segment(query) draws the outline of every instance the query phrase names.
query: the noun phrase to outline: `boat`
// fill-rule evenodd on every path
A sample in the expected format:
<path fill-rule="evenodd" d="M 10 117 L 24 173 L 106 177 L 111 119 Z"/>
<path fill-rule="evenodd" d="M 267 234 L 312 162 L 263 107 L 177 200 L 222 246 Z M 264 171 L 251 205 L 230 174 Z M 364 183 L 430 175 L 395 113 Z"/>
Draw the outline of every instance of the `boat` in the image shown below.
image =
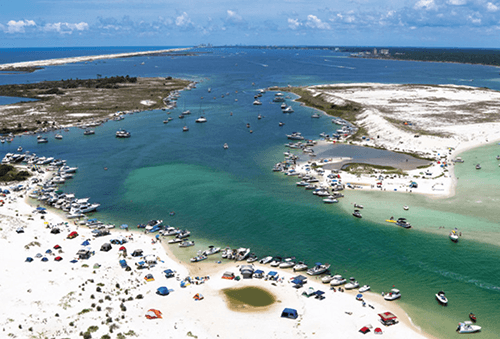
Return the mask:
<path fill-rule="evenodd" d="M 346 279 L 344 278 L 340 275 L 334 275 L 333 278 L 330 283 L 331 286 L 338 286 L 346 283 Z"/>
<path fill-rule="evenodd" d="M 59 140 L 63 139 L 63 136 L 60 134 L 56 134 L 55 137 L 55 139 Z"/>
<path fill-rule="evenodd" d="M 361 205 L 354 203 L 354 208 L 361 209 L 365 208 L 363 207 L 365 206 Z"/>
<path fill-rule="evenodd" d="M 91 129 L 86 129 L 83 134 L 86 135 L 91 135 L 95 134 L 95 131 Z"/>
<path fill-rule="evenodd" d="M 207 259 L 207 256 L 203 255 L 197 255 L 197 256 L 190 259 L 191 262 L 197 262 L 202 261 Z"/>
<path fill-rule="evenodd" d="M 475 323 L 477 320 L 477 319 L 474 313 L 470 312 L 472 313 L 469 313 L 469 317 L 471 321 Z"/>
<path fill-rule="evenodd" d="M 48 143 L 48 139 L 46 138 L 41 137 L 37 139 L 37 143 Z"/>
<path fill-rule="evenodd" d="M 500 160 L 500 155 L 497 155 L 496 158 L 496 160 Z"/>
<path fill-rule="evenodd" d="M 253 103 L 253 105 L 262 105 L 262 101 L 261 103 L 257 98 Z"/>
<path fill-rule="evenodd" d="M 337 203 L 338 203 L 338 200 L 334 198 L 334 197 L 330 195 L 331 196 L 326 197 L 328 198 L 323 199 L 323 202 L 328 204 Z"/>
<path fill-rule="evenodd" d="M 279 264 L 279 268 L 293 268 L 295 265 L 294 258 L 286 258 Z"/>
<path fill-rule="evenodd" d="M 266 264 L 271 262 L 273 258 L 272 256 L 268 256 L 263 258 L 258 262 L 261 264 Z"/>
<path fill-rule="evenodd" d="M 207 250 L 203 251 L 203 255 L 208 256 L 208 255 L 212 255 L 217 253 L 221 251 L 220 247 L 214 247 L 212 244 Z"/>
<path fill-rule="evenodd" d="M 189 128 L 186 126 L 183 127 L 183 132 L 189 131 Z"/>
<path fill-rule="evenodd" d="M 316 263 L 314 267 L 308 270 L 307 269 L 307 274 L 312 275 L 319 275 L 324 273 L 330 268 L 330 264 L 326 264 Z"/>
<path fill-rule="evenodd" d="M 334 276 L 332 275 L 328 275 L 323 277 L 322 277 L 321 281 L 323 282 L 321 283 L 329 283 L 333 280 Z"/>
<path fill-rule="evenodd" d="M 260 114 L 259 113 L 257 117 L 259 120 L 262 119 L 262 115 Z"/>
<path fill-rule="evenodd" d="M 236 258 L 234 258 L 238 261 L 241 261 L 246 259 L 249 256 L 250 252 L 250 248 L 239 248 L 236 252 Z"/>
<path fill-rule="evenodd" d="M 116 133 L 116 137 L 119 138 L 129 138 L 131 135 L 131 133 L 126 131 L 127 130 L 118 130 Z"/>
<path fill-rule="evenodd" d="M 22 146 L 20 146 L 17 148 L 17 152 L 22 152 L 23 149 Z"/>
<path fill-rule="evenodd" d="M 278 267 L 282 261 L 282 258 L 280 257 L 273 257 L 272 261 L 270 262 L 270 266 L 273 267 Z"/>
<path fill-rule="evenodd" d="M 301 134 L 300 132 L 292 132 L 292 134 L 288 135 L 287 136 L 288 139 L 293 140 L 304 140 L 304 138 Z"/>
<path fill-rule="evenodd" d="M 394 288 L 395 289 L 392 289 L 390 293 L 384 295 L 384 299 L 390 301 L 397 300 L 395 299 L 401 298 L 401 294 L 399 290 Z"/>
<path fill-rule="evenodd" d="M 150 220 L 146 225 L 145 227 L 144 227 L 146 231 L 150 231 L 154 228 L 158 226 L 161 226 L 163 222 L 163 220 Z"/>
<path fill-rule="evenodd" d="M 437 300 L 440 304 L 446 305 L 448 304 L 448 300 L 446 296 L 444 291 L 440 291 L 435 295 Z"/>
<path fill-rule="evenodd" d="M 284 125 L 284 123 L 283 122 L 279 122 L 279 125 L 280 127 Z"/>
<path fill-rule="evenodd" d="M 294 272 L 307 270 L 308 267 L 304 262 L 300 261 L 293 267 L 293 270 Z"/>
<path fill-rule="evenodd" d="M 182 230 L 175 236 L 180 239 L 189 237 L 191 233 L 190 231 L 186 230 Z"/>
<path fill-rule="evenodd" d="M 311 115 L 311 118 L 319 119 L 320 117 L 320 115 L 316 113 L 315 113 Z"/>
<path fill-rule="evenodd" d="M 366 292 L 370 290 L 370 286 L 368 285 L 363 285 L 363 286 L 359 288 L 359 292 L 362 293 Z"/>
<path fill-rule="evenodd" d="M 409 210 L 409 207 L 405 205 L 403 208 L 405 210 Z"/>
<path fill-rule="evenodd" d="M 456 228 L 450 232 L 449 236 L 451 241 L 456 242 L 458 242 L 459 238 L 458 230 Z"/>
<path fill-rule="evenodd" d="M 223 147 L 224 149 L 228 149 L 229 148 L 227 143 L 224 143 Z"/>
<path fill-rule="evenodd" d="M 465 322 L 460 322 L 456 330 L 459 333 L 473 333 L 481 331 L 481 327 L 477 325 L 472 325 L 474 324 L 470 321 L 463 321 Z"/>
<path fill-rule="evenodd" d="M 356 208 L 352 214 L 353 216 L 358 218 L 362 218 L 362 216 L 359 210 L 357 209 Z"/>
<path fill-rule="evenodd" d="M 290 106 L 286 107 L 283 111 L 283 113 L 293 113 L 294 111 L 292 107 Z"/>
<path fill-rule="evenodd" d="M 479 164 L 478 164 L 474 167 L 478 170 L 481 169 L 481 165 Z"/>
<path fill-rule="evenodd" d="M 185 110 L 187 111 L 182 112 L 182 115 L 190 115 L 191 114 L 190 110 Z"/>
<path fill-rule="evenodd" d="M 258 257 L 254 254 L 256 253 L 252 253 L 248 256 L 247 261 L 248 263 L 252 263 L 258 260 Z"/>
<path fill-rule="evenodd" d="M 396 221 L 396 225 L 400 226 L 401 227 L 406 228 L 408 229 L 412 227 L 411 224 L 409 224 L 405 218 L 400 218 Z"/>
<path fill-rule="evenodd" d="M 202 116 L 195 120 L 196 123 L 203 123 L 207 122 L 207 119 L 204 117 Z"/>
<path fill-rule="evenodd" d="M 176 237 L 168 241 L 169 244 L 181 243 L 185 241 L 181 238 Z"/>
<path fill-rule="evenodd" d="M 308 185 L 308 183 L 304 181 L 299 181 L 301 182 L 296 182 L 296 185 L 300 187 L 302 186 L 304 187 Z"/>
<path fill-rule="evenodd" d="M 351 277 L 349 283 L 348 282 L 345 286 L 345 289 L 348 290 L 354 289 L 358 287 L 359 287 L 359 283 L 356 281 L 354 277 Z"/>

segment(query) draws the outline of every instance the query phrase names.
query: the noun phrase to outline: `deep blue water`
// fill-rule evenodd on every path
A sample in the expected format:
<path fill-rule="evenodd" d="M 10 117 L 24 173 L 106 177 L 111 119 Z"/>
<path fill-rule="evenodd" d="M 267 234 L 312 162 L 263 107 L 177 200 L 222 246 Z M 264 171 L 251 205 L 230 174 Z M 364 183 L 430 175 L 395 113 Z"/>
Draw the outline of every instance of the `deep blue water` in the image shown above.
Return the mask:
<path fill-rule="evenodd" d="M 163 219 L 174 226 L 182 226 L 191 230 L 195 236 L 222 246 L 247 246 L 260 255 L 293 255 L 310 263 L 325 261 L 332 264 L 332 270 L 370 284 L 375 292 L 387 291 L 394 285 L 403 291 L 402 304 L 416 323 L 430 333 L 443 338 L 453 336 L 456 322 L 464 320 L 472 310 L 481 317 L 482 337 L 494 338 L 500 329 L 496 322 L 500 280 L 498 261 L 498 247 L 469 241 L 455 244 L 429 233 L 385 227 L 352 217 L 337 206 L 325 206 L 309 193 L 296 189 L 295 180 L 270 171 L 275 162 L 281 161 L 287 132 L 299 131 L 308 138 L 316 138 L 320 132 L 330 133 L 337 128 L 328 118 L 310 119 L 312 109 L 291 103 L 296 113 L 283 115 L 278 104 L 271 102 L 272 93 L 266 93 L 261 99 L 263 106 L 252 106 L 253 96 L 260 87 L 320 84 L 330 82 L 361 82 L 455 84 L 500 89 L 497 69 L 493 67 L 436 63 L 402 62 L 348 58 L 345 54 L 315 50 L 220 49 L 202 49 L 203 54 L 187 57 L 139 57 L 48 67 L 30 74 L 0 75 L 0 84 L 19 83 L 66 78 L 124 75 L 137 76 L 171 76 L 200 81 L 196 89 L 183 92 L 176 108 L 171 114 L 175 119 L 166 125 L 162 122 L 168 115 L 162 111 L 145 112 L 128 116 L 121 122 L 110 122 L 97 128 L 94 136 L 84 136 L 80 128 L 64 132 L 64 140 L 57 141 L 49 133 L 50 143 L 38 145 L 34 137 L 21 136 L 11 144 L 0 145 L 0 151 L 13 152 L 19 145 L 38 154 L 67 159 L 69 164 L 79 167 L 78 175 L 62 188 L 83 197 L 89 196 L 103 205 L 96 217 L 118 224 L 135 224 L 155 218 Z M 451 301 L 446 310 L 436 304 L 433 295 L 444 288 Z M 130 139 L 116 139 L 113 134 L 120 127 L 133 133 Z M 194 113 L 183 120 L 175 118 L 186 108 Z M 207 124 L 197 124 L 193 121 L 202 113 L 208 118 Z M 184 125 L 189 127 L 189 132 L 181 132 Z M 224 142 L 229 144 L 229 150 L 222 149 Z M 174 218 L 169 216 L 170 211 L 176 211 Z M 105 54 L 98 48 L 94 54 Z M 286 126 L 278 127 L 279 120 Z M 265 118 L 257 120 L 259 113 Z"/>

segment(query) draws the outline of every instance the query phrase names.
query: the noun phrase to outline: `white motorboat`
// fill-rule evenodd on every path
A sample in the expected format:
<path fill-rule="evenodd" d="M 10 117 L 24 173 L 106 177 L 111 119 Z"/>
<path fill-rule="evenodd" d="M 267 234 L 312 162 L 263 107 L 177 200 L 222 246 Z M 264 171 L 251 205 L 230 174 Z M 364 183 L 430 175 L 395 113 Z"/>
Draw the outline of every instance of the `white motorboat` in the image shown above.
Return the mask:
<path fill-rule="evenodd" d="M 409 210 L 409 206 L 406 205 L 402 208 L 405 210 Z"/>
<path fill-rule="evenodd" d="M 446 305 L 448 304 L 448 300 L 446 296 L 444 291 L 440 291 L 435 295 L 438 302 L 444 305 Z"/>
<path fill-rule="evenodd" d="M 150 231 L 154 228 L 158 226 L 161 226 L 163 222 L 163 220 L 150 220 L 147 224 L 145 228 L 145 230 L 149 232 Z"/>
<path fill-rule="evenodd" d="M 325 283 L 330 283 L 333 279 L 334 276 L 333 275 L 330 275 L 322 277 L 321 282 L 327 284 Z"/>
<path fill-rule="evenodd" d="M 296 182 L 296 185 L 299 186 L 304 186 L 304 187 L 308 185 L 308 183 L 304 181 L 299 181 L 301 182 Z"/>
<path fill-rule="evenodd" d="M 292 132 L 292 134 L 288 135 L 287 136 L 288 139 L 293 140 L 304 140 L 304 138 L 301 134 L 300 132 Z"/>
<path fill-rule="evenodd" d="M 454 242 L 458 242 L 459 238 L 458 230 L 455 227 L 454 231 L 453 229 L 449 235 L 450 239 L 450 240 Z"/>
<path fill-rule="evenodd" d="M 23 149 L 22 146 L 20 146 L 17 148 L 17 152 L 22 152 Z"/>
<path fill-rule="evenodd" d="M 177 238 L 181 239 L 186 238 L 190 236 L 191 232 L 187 230 L 182 230 L 176 235 L 176 239 Z"/>
<path fill-rule="evenodd" d="M 250 248 L 239 248 L 236 253 L 236 258 L 234 258 L 238 261 L 241 261 L 246 259 L 249 256 L 250 252 Z"/>
<path fill-rule="evenodd" d="M 284 102 L 283 102 L 280 107 L 282 108 L 280 109 L 286 109 L 287 108 L 287 104 Z"/>
<path fill-rule="evenodd" d="M 203 255 L 208 256 L 208 255 L 212 255 L 217 253 L 220 252 L 221 248 L 219 247 L 215 247 L 211 245 L 207 250 L 203 251 Z"/>
<path fill-rule="evenodd" d="M 190 110 L 185 110 L 187 111 L 182 112 L 182 115 L 190 115 L 191 114 Z"/>
<path fill-rule="evenodd" d="M 224 143 L 223 147 L 224 149 L 228 149 L 229 148 L 227 143 Z"/>
<path fill-rule="evenodd" d="M 319 275 L 324 273 L 330 268 L 330 264 L 326 264 L 316 263 L 316 265 L 312 268 L 308 270 L 307 269 L 307 274 L 312 275 Z"/>
<path fill-rule="evenodd" d="M 252 253 L 248 256 L 247 261 L 248 263 L 252 263 L 258 260 L 258 257 L 253 253 Z"/>
<path fill-rule="evenodd" d="M 262 101 L 261 103 L 257 98 L 253 103 L 253 105 L 262 105 Z"/>
<path fill-rule="evenodd" d="M 315 113 L 311 115 L 311 118 L 319 119 L 320 117 L 321 116 L 317 113 Z"/>
<path fill-rule="evenodd" d="M 169 244 L 181 243 L 185 240 L 184 239 L 176 237 L 168 241 Z"/>
<path fill-rule="evenodd" d="M 207 256 L 203 255 L 199 255 L 190 259 L 191 262 L 197 262 L 202 261 L 207 259 Z"/>
<path fill-rule="evenodd" d="M 333 278 L 330 283 L 331 286 L 338 286 L 346 283 L 346 279 L 344 278 L 340 275 L 334 275 Z"/>
<path fill-rule="evenodd" d="M 329 204 L 334 203 L 338 203 L 338 200 L 334 198 L 334 197 L 330 195 L 331 196 L 326 197 L 328 198 L 323 199 L 323 202 Z"/>
<path fill-rule="evenodd" d="M 207 119 L 204 117 L 202 116 L 195 120 L 196 123 L 203 123 L 207 122 Z"/>
<path fill-rule="evenodd" d="M 258 262 L 261 264 L 266 264 L 271 262 L 273 258 L 272 256 L 268 256 L 263 258 Z"/>
<path fill-rule="evenodd" d="M 362 216 L 359 210 L 357 208 L 352 214 L 353 216 L 358 218 L 362 218 Z"/>
<path fill-rule="evenodd" d="M 354 208 L 361 209 L 365 208 L 363 207 L 365 206 L 361 205 L 354 203 Z"/>
<path fill-rule="evenodd" d="M 392 289 L 390 293 L 384 295 L 384 299 L 390 301 L 396 300 L 397 299 L 401 297 L 401 294 L 399 290 L 397 289 Z"/>
<path fill-rule="evenodd" d="M 307 270 L 308 266 L 303 262 L 299 262 L 293 267 L 293 271 L 295 272 L 299 271 L 303 271 Z"/>
<path fill-rule="evenodd" d="M 354 279 L 356 278 L 351 277 L 349 283 L 348 282 L 345 286 L 345 289 L 348 290 L 354 289 L 358 287 L 359 287 L 359 283 Z"/>
<path fill-rule="evenodd" d="M 193 246 L 195 245 L 194 241 L 190 241 L 184 240 L 186 241 L 181 241 L 183 242 L 179 243 L 179 247 L 188 247 Z"/>
<path fill-rule="evenodd" d="M 286 258 L 279 264 L 279 268 L 291 268 L 295 266 L 294 258 Z"/>
<path fill-rule="evenodd" d="M 292 107 L 291 106 L 287 106 L 284 110 L 283 108 L 283 113 L 293 113 L 294 111 Z"/>
<path fill-rule="evenodd" d="M 37 139 L 37 143 L 48 143 L 48 139 L 46 138 L 41 138 L 43 137 Z"/>
<path fill-rule="evenodd" d="M 481 329 L 481 327 L 477 325 L 472 325 L 474 324 L 470 321 L 463 321 L 465 322 L 460 322 L 456 330 L 459 333 L 472 333 L 479 332 Z"/>
<path fill-rule="evenodd" d="M 86 129 L 83 134 L 86 135 L 91 135 L 95 134 L 95 130 L 91 129 Z"/>
<path fill-rule="evenodd" d="M 173 227 L 169 227 L 164 230 L 162 230 L 161 229 L 160 234 L 166 236 L 171 236 L 179 234 L 181 231 L 180 229 Z"/>
<path fill-rule="evenodd" d="M 359 288 L 359 292 L 362 293 L 366 292 L 370 290 L 370 286 L 368 285 L 363 285 L 363 286 Z"/>
<path fill-rule="evenodd" d="M 189 131 L 189 128 L 186 126 L 183 127 L 183 132 Z"/>
<path fill-rule="evenodd" d="M 131 133 L 124 130 L 118 130 L 116 133 L 116 137 L 119 138 L 129 138 L 131 135 Z"/>
<path fill-rule="evenodd" d="M 282 261 L 282 258 L 280 257 L 274 257 L 270 263 L 270 266 L 273 267 L 278 267 Z"/>

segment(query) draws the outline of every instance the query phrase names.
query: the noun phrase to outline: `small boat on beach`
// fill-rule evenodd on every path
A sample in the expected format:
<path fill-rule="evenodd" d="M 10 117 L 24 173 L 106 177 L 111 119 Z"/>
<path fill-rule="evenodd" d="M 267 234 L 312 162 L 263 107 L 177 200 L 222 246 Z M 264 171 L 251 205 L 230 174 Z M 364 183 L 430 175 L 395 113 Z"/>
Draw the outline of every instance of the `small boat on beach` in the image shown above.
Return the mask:
<path fill-rule="evenodd" d="M 358 287 L 359 287 L 359 283 L 356 281 L 354 277 L 351 277 L 349 283 L 348 282 L 345 286 L 345 289 L 348 290 L 354 289 Z"/>
<path fill-rule="evenodd" d="M 362 216 L 359 210 L 357 209 L 356 208 L 352 214 L 353 216 L 358 218 L 362 218 Z"/>
<path fill-rule="evenodd" d="M 409 224 L 405 218 L 400 218 L 396 221 L 396 225 L 400 226 L 401 227 L 406 228 L 408 229 L 412 227 L 411 224 Z"/>
<path fill-rule="evenodd" d="M 278 267 L 282 261 L 282 258 L 280 257 L 273 257 L 272 261 L 270 262 L 270 266 L 273 267 Z"/>
<path fill-rule="evenodd" d="M 384 299 L 390 301 L 397 300 L 395 299 L 401 298 L 401 294 L 399 290 L 394 288 L 393 288 L 390 293 L 384 295 Z"/>
<path fill-rule="evenodd" d="M 481 331 L 481 327 L 477 325 L 472 325 L 474 324 L 470 321 L 463 321 L 465 322 L 460 322 L 456 330 L 459 333 L 473 333 Z"/>
<path fill-rule="evenodd" d="M 457 228 L 456 228 L 450 232 L 449 236 L 450 240 L 454 242 L 458 242 L 459 238 L 459 236 Z"/>
<path fill-rule="evenodd" d="M 208 255 L 212 255 L 217 253 L 221 251 L 220 247 L 214 247 L 212 244 L 207 250 L 203 251 L 203 255 L 208 256 Z"/>
<path fill-rule="evenodd" d="M 255 253 L 252 253 L 248 256 L 247 261 L 248 263 L 252 263 L 258 260 L 258 258 Z"/>
<path fill-rule="evenodd" d="M 271 262 L 273 258 L 272 256 L 268 256 L 263 258 L 258 262 L 261 264 L 267 264 Z"/>
<path fill-rule="evenodd" d="M 359 288 L 359 292 L 362 293 L 366 292 L 370 290 L 370 286 L 369 285 L 365 285 Z"/>
<path fill-rule="evenodd" d="M 439 291 L 435 296 L 438 302 L 441 304 L 446 306 L 448 304 L 448 300 L 446 296 L 444 291 Z"/>
<path fill-rule="evenodd" d="M 479 164 L 478 163 L 475 167 L 477 171 L 478 170 L 481 169 L 481 165 Z"/>
<path fill-rule="evenodd" d="M 308 266 L 303 262 L 301 261 L 297 263 L 293 268 L 293 270 L 294 272 L 307 270 Z"/>
<path fill-rule="evenodd" d="M 354 203 L 354 208 L 361 209 L 365 208 L 364 207 L 363 205 L 360 205 L 356 203 Z"/>
<path fill-rule="evenodd" d="M 179 242 L 179 247 L 188 247 L 193 246 L 195 245 L 194 241 L 189 241 L 185 240 L 180 243 Z"/>
<path fill-rule="evenodd" d="M 286 258 L 279 264 L 279 268 L 291 268 L 295 266 L 295 263 L 294 258 Z"/>
<path fill-rule="evenodd" d="M 324 273 L 330 268 L 330 264 L 328 264 L 316 263 L 314 267 L 308 270 L 307 269 L 307 274 L 312 275 L 319 275 Z"/>
<path fill-rule="evenodd" d="M 331 286 L 337 286 L 345 284 L 347 280 L 340 275 L 336 274 L 338 275 L 334 275 L 333 278 L 330 283 Z"/>
<path fill-rule="evenodd" d="M 190 259 L 191 262 L 197 262 L 202 261 L 207 259 L 207 256 L 203 255 L 198 255 Z"/>
<path fill-rule="evenodd" d="M 168 241 L 169 244 L 181 243 L 185 240 L 184 239 L 176 237 Z"/>

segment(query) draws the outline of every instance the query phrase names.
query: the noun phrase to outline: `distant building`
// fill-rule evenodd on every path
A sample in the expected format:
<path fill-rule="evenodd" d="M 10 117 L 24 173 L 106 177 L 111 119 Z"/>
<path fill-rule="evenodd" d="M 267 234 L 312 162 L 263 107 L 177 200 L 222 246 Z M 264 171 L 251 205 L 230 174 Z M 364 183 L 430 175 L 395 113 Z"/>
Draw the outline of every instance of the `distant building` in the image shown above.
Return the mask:
<path fill-rule="evenodd" d="M 378 53 L 376 48 L 373 49 L 373 54 L 375 55 L 379 54 Z"/>
<path fill-rule="evenodd" d="M 380 54 L 385 55 L 389 55 L 390 53 L 389 54 L 389 49 L 381 49 L 380 52 Z"/>

